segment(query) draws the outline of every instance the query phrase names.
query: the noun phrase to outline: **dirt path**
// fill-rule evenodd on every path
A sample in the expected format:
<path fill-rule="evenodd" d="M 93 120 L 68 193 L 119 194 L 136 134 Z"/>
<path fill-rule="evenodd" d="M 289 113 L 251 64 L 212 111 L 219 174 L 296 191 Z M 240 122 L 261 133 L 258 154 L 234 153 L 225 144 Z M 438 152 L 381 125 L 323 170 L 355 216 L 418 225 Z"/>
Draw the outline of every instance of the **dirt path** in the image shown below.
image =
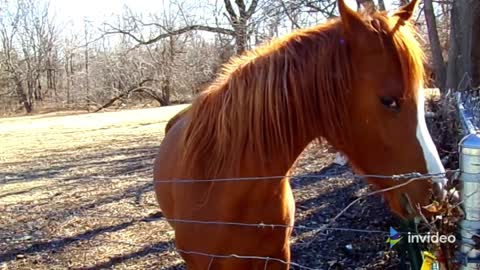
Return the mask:
<path fill-rule="evenodd" d="M 0 119 L 0 238 L 0 269 L 183 269 L 182 261 L 173 250 L 173 232 L 162 217 L 153 195 L 151 179 L 153 159 L 162 137 L 166 121 L 185 106 L 171 107 L 114 112 L 60 116 L 54 115 Z M 305 266 L 326 269 L 386 269 L 388 265 L 395 270 L 396 259 L 385 243 L 386 235 L 382 233 L 363 233 L 348 231 L 335 231 L 313 237 L 318 227 L 329 220 L 353 199 L 367 191 L 366 187 L 361 181 L 352 179 L 347 168 L 332 165 L 333 156 L 320 146 L 311 145 L 302 156 L 295 174 L 329 173 L 332 177 L 305 178 L 299 177 L 292 180 L 297 204 L 297 225 L 305 228 L 296 230 L 292 240 L 293 260 Z M 386 231 L 393 221 L 378 198 L 370 198 L 355 207 L 339 220 L 336 227 Z M 304 244 L 313 241 L 310 246 Z"/>

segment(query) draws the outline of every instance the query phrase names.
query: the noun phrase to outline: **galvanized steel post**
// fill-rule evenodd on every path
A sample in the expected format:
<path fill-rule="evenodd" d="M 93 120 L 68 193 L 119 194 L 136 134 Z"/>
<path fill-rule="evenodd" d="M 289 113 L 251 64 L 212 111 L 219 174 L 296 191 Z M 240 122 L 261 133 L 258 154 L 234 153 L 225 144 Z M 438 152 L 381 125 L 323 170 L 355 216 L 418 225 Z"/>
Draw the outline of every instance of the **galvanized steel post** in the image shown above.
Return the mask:
<path fill-rule="evenodd" d="M 460 163 L 460 180 L 462 184 L 461 198 L 463 202 L 462 206 L 465 212 L 465 220 L 461 221 L 460 230 L 462 239 L 460 251 L 463 259 L 463 265 L 461 269 L 466 270 L 472 270 L 476 269 L 480 270 L 480 250 L 474 248 L 475 243 L 472 237 L 476 235 L 480 240 L 480 134 L 476 133 L 471 133 L 462 139 L 459 145 Z"/>

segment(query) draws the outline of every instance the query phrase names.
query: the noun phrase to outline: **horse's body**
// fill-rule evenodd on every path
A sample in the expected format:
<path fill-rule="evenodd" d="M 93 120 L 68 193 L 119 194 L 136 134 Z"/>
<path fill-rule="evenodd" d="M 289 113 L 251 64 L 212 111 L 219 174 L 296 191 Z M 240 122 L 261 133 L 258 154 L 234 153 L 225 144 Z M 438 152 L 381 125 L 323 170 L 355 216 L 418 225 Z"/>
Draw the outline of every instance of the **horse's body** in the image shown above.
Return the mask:
<path fill-rule="evenodd" d="M 406 6 L 391 18 L 381 14 L 372 15 L 370 22 L 362 19 L 339 1 L 341 19 L 295 33 L 258 49 L 232 61 L 220 77 L 187 108 L 173 118 L 169 123 L 155 163 L 154 174 L 157 199 L 164 215 L 170 220 L 175 231 L 176 245 L 190 270 L 209 269 L 287 269 L 288 265 L 275 260 L 290 261 L 289 239 L 294 219 L 294 201 L 288 178 L 210 182 L 197 179 L 241 178 L 288 175 L 296 159 L 308 143 L 317 138 L 323 138 L 345 154 L 357 172 L 389 175 L 411 172 L 444 172 L 423 120 L 423 98 L 419 88 L 422 83 L 423 60 L 418 45 L 410 35 L 409 20 L 417 1 Z M 385 194 L 393 211 L 404 218 L 412 214 L 412 208 L 404 205 L 405 196 L 410 203 L 423 205 L 428 202 L 428 193 L 432 186 L 430 181 L 417 182 Z M 284 224 L 284 227 L 255 227 L 230 224 L 205 224 L 177 221 L 179 220 L 225 222 L 256 224 Z M 205 254 L 269 257 L 273 260 L 228 258 L 214 258 Z M 386 180 L 368 179 L 378 187 L 393 186 L 395 182 Z M 191 179 L 191 182 L 175 182 L 175 179 Z M 374 42 L 367 45 L 364 40 Z"/>
<path fill-rule="evenodd" d="M 166 217 L 190 220 L 236 222 L 257 224 L 262 222 L 266 224 L 288 224 L 293 225 L 294 205 L 293 196 L 287 179 L 277 179 L 273 181 L 218 182 L 175 184 L 171 183 L 163 183 L 155 186 L 159 193 L 158 200 L 163 213 Z M 171 222 L 171 225 L 175 228 L 177 249 L 222 255 L 234 254 L 262 256 L 289 260 L 289 249 L 288 240 L 292 229 L 278 228 L 264 228 L 222 225 L 203 225 Z M 156 170 L 155 179 L 195 179 L 202 178 L 190 173 L 177 170 L 178 163 L 182 162 L 181 153 L 176 149 L 181 149 L 179 138 L 190 120 L 186 115 L 177 120 L 166 136 L 158 159 L 155 164 L 161 164 L 161 172 Z M 212 262 L 211 269 L 263 269 L 265 262 L 260 260 L 218 259 Z M 235 176 L 271 176 L 273 172 L 264 167 L 265 162 L 252 160 L 243 165 L 245 174 L 240 174 Z M 187 264 L 187 269 L 207 269 L 211 258 L 204 256 L 182 254 Z M 270 262 L 268 269 L 286 269 L 282 264 Z M 289 168 L 278 169 L 276 175 L 284 175 Z M 223 174 L 218 177 L 228 177 L 228 174 Z"/>

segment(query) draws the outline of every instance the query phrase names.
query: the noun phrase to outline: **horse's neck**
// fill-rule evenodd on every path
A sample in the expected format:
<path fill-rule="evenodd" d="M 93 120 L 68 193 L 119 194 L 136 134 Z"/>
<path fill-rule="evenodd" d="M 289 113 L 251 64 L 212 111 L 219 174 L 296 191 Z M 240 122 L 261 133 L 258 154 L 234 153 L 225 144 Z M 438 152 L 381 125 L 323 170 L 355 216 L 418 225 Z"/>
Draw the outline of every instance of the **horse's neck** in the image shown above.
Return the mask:
<path fill-rule="evenodd" d="M 286 173 L 309 142 L 321 135 L 329 140 L 336 140 L 341 122 L 345 99 L 341 92 L 347 84 L 331 74 L 343 74 L 345 67 L 326 65 L 339 57 L 343 60 L 344 54 L 329 53 L 335 46 L 321 46 L 309 38 L 290 39 L 270 54 L 255 58 L 246 64 L 231 67 L 234 71 L 202 94 L 191 109 L 191 125 L 188 129 L 185 143 L 187 151 L 185 157 L 190 162 L 185 167 L 195 169 L 195 175 L 211 177 L 262 176 Z M 307 51 L 320 51 L 325 59 L 318 64 L 319 59 L 304 52 Z M 335 31 L 329 31 L 324 39 L 336 40 Z M 305 59 L 301 63 L 298 59 Z"/>
<path fill-rule="evenodd" d="M 246 153 L 245 158 L 240 170 L 242 175 L 246 172 L 248 176 L 278 176 L 287 175 L 289 171 L 292 167 L 299 156 L 311 140 L 306 139 L 301 141 L 297 141 L 294 145 L 286 146 L 278 145 L 278 152 L 274 152 L 265 159 L 259 159 L 255 153 Z M 287 154 L 284 150 L 284 147 L 289 147 L 290 149 Z"/>

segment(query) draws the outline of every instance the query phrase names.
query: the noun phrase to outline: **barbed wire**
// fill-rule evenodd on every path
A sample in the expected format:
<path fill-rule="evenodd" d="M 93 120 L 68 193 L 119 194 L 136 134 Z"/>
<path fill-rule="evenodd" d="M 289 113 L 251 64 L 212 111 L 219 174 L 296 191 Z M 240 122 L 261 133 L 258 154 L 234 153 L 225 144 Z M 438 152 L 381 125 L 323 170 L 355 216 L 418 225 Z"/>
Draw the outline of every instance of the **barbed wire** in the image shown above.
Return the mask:
<path fill-rule="evenodd" d="M 232 222 L 216 221 L 198 220 L 184 219 L 168 218 L 161 216 L 157 217 L 139 216 L 106 215 L 93 213 L 78 215 L 76 214 L 70 215 L 63 213 L 63 215 L 68 215 L 69 217 L 90 218 L 120 219 L 137 219 L 137 221 L 145 222 L 156 221 L 163 221 L 171 223 L 197 224 L 206 225 L 238 226 L 243 227 L 266 228 L 290 228 L 300 230 L 312 230 L 320 228 L 318 226 L 294 225 L 266 223 L 261 222 L 257 223 Z M 388 231 L 376 230 L 361 229 L 338 227 L 330 227 L 325 229 L 325 231 L 346 231 L 364 233 L 377 233 L 388 234 Z M 2 210 L 2 213 L 19 214 L 34 216 L 40 215 L 38 212 L 19 210 Z M 398 232 L 401 233 L 406 234 L 409 232 Z M 5 238 L 0 238 L 1 239 L 7 239 Z"/>
<path fill-rule="evenodd" d="M 366 178 L 373 178 L 381 180 L 392 180 L 396 181 L 420 178 L 416 180 L 427 180 L 431 179 L 435 182 L 439 182 L 444 183 L 447 175 L 456 173 L 460 170 L 447 170 L 444 172 L 430 174 L 411 173 L 392 175 L 368 174 L 356 174 L 349 170 L 344 166 L 325 173 L 318 173 L 290 175 L 267 176 L 245 177 L 220 178 L 204 179 L 157 179 L 153 180 L 147 179 L 121 179 L 120 181 L 118 176 L 112 177 L 103 177 L 93 176 L 86 180 L 62 180 L 53 180 L 56 182 L 30 188 L 34 190 L 49 187 L 59 188 L 80 186 L 84 186 L 89 183 L 114 185 L 117 184 L 124 184 L 127 182 L 143 183 L 162 184 L 180 184 L 195 183 L 218 182 L 233 182 L 256 181 L 279 181 L 285 178 L 295 181 L 300 181 L 310 179 L 329 178 L 335 176 L 352 177 L 350 178 L 363 180 Z M 475 179 L 467 179 L 466 182 L 476 182 Z M 111 182 L 114 177 L 116 181 Z M 89 188 L 88 184 L 85 188 Z"/>
<path fill-rule="evenodd" d="M 251 255 L 227 254 L 216 254 L 204 252 L 189 250 L 180 249 L 172 246 L 167 248 L 159 248 L 151 245 L 148 249 L 149 249 L 165 253 L 170 252 L 176 253 L 180 255 L 181 253 L 209 257 L 213 259 L 240 259 L 259 260 L 263 260 L 267 265 L 269 261 L 270 262 L 276 262 L 281 263 L 285 265 L 292 266 L 302 269 L 309 270 L 325 270 L 321 268 L 314 268 L 303 265 L 299 263 L 293 262 L 288 262 L 284 260 L 278 258 L 272 257 L 259 256 Z M 86 237 L 69 237 L 69 239 L 77 241 L 81 241 L 96 242 L 102 243 L 126 245 L 133 247 L 140 248 L 145 248 L 145 245 L 138 244 L 130 242 L 124 241 L 105 239 L 94 239 Z M 58 237 L 56 238 L 50 238 L 40 239 L 36 241 L 60 241 L 63 239 Z"/>
<path fill-rule="evenodd" d="M 148 247 L 148 249 L 159 251 L 164 253 L 169 252 L 174 252 L 178 254 L 186 254 L 204 256 L 213 259 L 232 259 L 262 260 L 265 261 L 265 270 L 269 262 L 276 262 L 281 263 L 290 267 L 296 267 L 300 269 L 313 270 L 324 270 L 321 268 L 317 268 L 309 267 L 299 263 L 286 261 L 278 258 L 261 256 L 232 254 L 216 254 L 205 252 L 181 249 L 174 247 L 164 248 L 160 248 L 153 246 Z M 121 244 L 141 248 L 145 248 L 145 245 L 138 244 L 124 241 L 104 239 L 93 239 L 90 237 L 67 237 L 71 240 L 77 241 L 98 242 L 102 244 Z M 365 233 L 381 233 L 386 235 L 390 232 L 375 230 L 349 229 L 351 228 L 328 228 L 328 230 L 335 230 Z M 51 237 L 47 238 L 40 238 L 35 240 L 36 242 L 43 241 L 61 241 L 64 239 L 60 237 Z M 244 225 L 265 225 L 270 226 L 267 224 L 241 224 Z M 224 225 L 228 223 L 221 222 L 215 224 Z M 294 227 L 307 228 L 307 226 L 292 226 Z M 282 227 L 291 227 L 286 225 L 282 225 Z M 175 220 L 178 221 L 189 221 L 187 220 Z M 402 234 L 404 232 L 398 232 Z M 210 264 L 211 266 L 212 260 Z"/>
<path fill-rule="evenodd" d="M 215 182 L 248 181 L 271 180 L 275 180 L 287 178 L 302 179 L 314 178 L 314 179 L 323 177 L 328 176 L 334 176 L 331 174 L 326 173 L 324 174 L 316 174 L 296 175 L 268 176 L 246 177 L 223 178 L 203 179 L 156 179 L 152 182 L 159 184 L 163 183 L 168 184 L 195 183 L 210 182 Z M 391 175 L 369 174 L 358 174 L 350 173 L 353 178 L 358 178 L 360 179 L 371 178 L 389 180 L 406 180 L 414 178 L 419 180 L 430 179 L 437 179 L 445 176 L 449 173 L 454 173 L 460 170 L 448 170 L 440 173 L 429 173 L 423 174 L 416 172 L 401 174 Z"/>
<path fill-rule="evenodd" d="M 210 182 L 233 182 L 275 180 L 287 178 L 298 180 L 307 179 L 314 179 L 345 175 L 358 179 L 371 178 L 389 180 L 406 180 L 406 181 L 385 189 L 377 190 L 360 197 L 349 204 L 332 219 L 327 223 L 314 226 L 262 223 L 264 222 L 252 223 L 217 221 L 180 219 L 161 217 L 155 218 L 106 215 L 93 214 L 83 215 L 75 214 L 72 216 L 83 218 L 87 217 L 106 218 L 128 218 L 132 219 L 139 218 L 139 221 L 165 221 L 171 223 L 198 224 L 204 225 L 237 226 L 255 228 L 282 228 L 284 229 L 289 228 L 299 230 L 309 230 L 314 231 L 314 235 L 307 245 L 314 241 L 319 234 L 331 231 L 345 231 L 359 233 L 376 233 L 386 235 L 390 233 L 386 231 L 349 228 L 335 227 L 331 225 L 352 206 L 366 197 L 383 192 L 392 190 L 409 184 L 414 181 L 430 179 L 436 180 L 445 178 L 448 173 L 455 173 L 459 170 L 448 170 L 447 172 L 422 174 L 417 172 L 393 175 L 365 174 L 356 174 L 349 171 L 342 171 L 336 170 L 332 172 L 317 174 L 290 175 L 274 176 L 244 177 L 227 178 L 205 179 L 157 179 L 153 180 L 153 184 L 180 184 Z M 170 250 L 180 254 L 187 254 L 210 257 L 212 263 L 214 259 L 238 259 L 261 260 L 265 261 L 265 268 L 266 270 L 269 262 L 276 262 L 302 269 L 313 270 L 318 270 L 320 269 L 308 267 L 294 262 L 288 262 L 278 258 L 236 254 L 215 254 L 199 251 L 173 248 Z M 106 243 L 111 242 L 111 243 L 124 244 L 134 246 L 145 246 L 123 241 L 118 241 L 100 240 L 78 237 L 70 238 L 68 239 L 74 239 L 90 241 L 98 241 Z M 2 211 L 3 213 L 24 214 L 33 216 L 40 214 L 32 211 L 26 211 L 19 209 L 11 210 L 7 209 Z M 2 240 L 25 243 L 25 241 L 16 241 L 15 236 L 2 238 Z M 139 180 L 138 182 L 152 182 L 152 180 Z M 80 181 L 74 184 L 85 184 L 85 181 Z M 408 232 L 398 232 L 405 235 Z M 47 238 L 48 241 L 52 241 L 52 238 Z M 165 250 L 152 247 L 152 249 Z M 62 185 L 68 186 L 69 182 Z M 40 241 L 38 238 L 34 241 Z"/>
<path fill-rule="evenodd" d="M 326 226 L 330 225 L 339 217 L 355 204 L 366 197 L 388 191 L 405 186 L 411 183 L 411 182 L 425 179 L 429 179 L 433 177 L 444 176 L 447 172 L 456 171 L 458 170 L 451 170 L 443 173 L 429 174 L 416 174 L 418 173 L 397 175 L 395 179 L 407 179 L 406 176 L 411 177 L 408 181 L 400 183 L 396 185 L 371 192 L 365 195 L 359 197 L 353 201 L 338 214 L 328 223 L 322 226 L 323 230 L 328 230 Z M 309 227 L 303 226 L 294 226 L 282 224 L 249 223 L 217 221 L 205 221 L 181 219 L 174 219 L 164 218 L 166 222 L 177 223 L 206 224 L 215 225 L 232 225 L 239 226 L 256 227 L 260 228 L 265 227 L 269 227 L 273 228 L 278 227 L 284 228 L 305 229 Z M 284 178 L 286 176 L 274 176 L 270 177 L 259 177 L 231 178 L 215 179 L 193 180 L 170 180 L 162 181 L 162 183 L 177 183 L 176 181 L 180 181 L 179 183 L 197 183 L 197 181 L 203 182 L 230 181 L 237 181 L 268 180 Z M 22 213 L 30 215 L 35 215 L 39 213 L 31 211 L 26 211 L 19 209 L 10 210 L 8 209 L 3 209 L 2 213 Z M 304 175 L 296 176 L 299 178 L 317 178 L 320 176 L 328 176 L 326 173 L 321 175 Z M 95 216 L 105 218 L 128 218 L 124 216 L 120 216 L 90 215 L 91 217 Z M 393 176 L 377 175 L 373 175 L 373 176 L 382 178 L 391 177 Z M 369 177 L 372 175 L 363 175 L 360 177 Z M 352 229 L 360 233 L 362 230 L 356 229 Z M 347 228 L 337 228 L 343 230 L 350 230 Z M 159 220 L 155 218 L 151 220 Z M 369 230 L 363 230 L 363 231 L 367 232 Z M 62 213 L 56 213 L 59 215 Z"/>
<path fill-rule="evenodd" d="M 339 228 L 331 227 L 332 224 L 351 207 L 362 199 L 383 192 L 390 191 L 394 189 L 402 187 L 411 183 L 411 182 L 420 180 L 432 176 L 432 174 L 426 174 L 426 175 L 410 179 L 408 181 L 389 187 L 371 192 L 356 199 L 349 204 L 332 219 L 327 223 L 323 224 L 320 226 L 311 227 L 302 225 L 274 224 L 267 224 L 262 222 L 258 223 L 229 222 L 227 221 L 213 221 L 197 220 L 181 219 L 161 217 L 159 218 L 151 218 L 151 220 L 158 220 L 162 218 L 166 221 L 172 223 L 185 223 L 192 224 L 215 225 L 238 226 L 262 228 L 282 228 L 305 229 L 314 229 L 318 230 L 316 234 L 320 232 L 331 230 L 339 230 L 357 232 L 366 232 L 387 233 L 382 231 L 367 230 L 348 228 Z M 29 215 L 37 215 L 37 212 L 30 211 L 26 211 L 19 209 L 9 210 L 4 208 L 3 213 L 12 213 L 16 214 L 21 213 Z M 105 218 L 128 218 L 123 216 L 119 216 L 90 214 L 90 217 Z M 72 215 L 76 217 L 81 215 Z M 433 175 L 439 175 L 438 173 Z M 146 220 L 144 217 L 142 220 Z M 127 217 L 132 218 L 134 217 Z"/>
<path fill-rule="evenodd" d="M 411 178 L 406 181 L 388 188 L 374 191 L 358 198 L 352 202 L 327 223 L 315 226 L 295 225 L 281 224 L 253 223 L 198 220 L 180 219 L 161 217 L 156 218 L 140 217 L 140 221 L 154 220 L 158 222 L 162 220 L 171 223 L 199 224 L 213 226 L 238 226 L 254 228 L 285 228 L 291 228 L 297 230 L 311 230 L 313 233 L 312 239 L 305 244 L 308 246 L 314 241 L 319 234 L 324 234 L 329 231 L 343 231 L 359 233 L 376 233 L 388 236 L 389 232 L 378 230 L 374 230 L 334 227 L 332 225 L 335 221 L 353 205 L 361 199 L 378 193 L 392 190 L 409 184 L 414 181 L 436 177 L 444 176 L 449 172 L 455 172 L 459 170 L 452 170 L 443 173 L 431 174 L 420 174 L 416 173 L 404 174 L 394 176 L 376 175 L 356 175 L 356 177 L 362 178 L 374 176 L 383 179 L 388 178 L 399 179 L 404 179 Z M 310 267 L 294 262 L 287 262 L 281 259 L 277 258 L 236 254 L 214 254 L 200 251 L 179 249 L 174 247 L 170 250 L 180 254 L 186 254 L 210 257 L 211 259 L 210 267 L 214 259 L 228 259 L 232 258 L 237 259 L 262 260 L 265 261 L 265 268 L 266 270 L 269 262 L 276 262 L 301 269 L 314 270 L 320 269 Z M 246 177 L 244 178 L 206 179 L 201 181 L 212 182 L 208 180 L 221 181 L 235 181 L 268 180 L 273 177 L 261 177 L 260 179 L 253 177 Z M 83 218 L 87 217 L 106 218 L 127 218 L 134 219 L 134 217 L 94 214 L 84 215 L 76 214 L 72 216 Z M 6 209 L 2 213 L 26 214 L 34 216 L 39 214 L 36 212 L 26 211 L 19 209 L 10 210 Z M 309 175 L 289 176 L 292 178 L 302 179 L 315 178 L 329 176 L 333 173 L 325 173 L 320 175 Z M 4 237 L 3 241 L 11 244 L 17 242 L 25 243 L 25 241 L 16 241 L 15 236 L 11 237 Z M 118 243 L 144 247 L 144 246 L 121 241 L 114 241 Z M 200 181 L 198 180 L 185 180 L 181 183 L 190 183 Z M 99 241 L 105 243 L 112 242 L 107 240 L 98 240 L 94 239 L 93 241 Z M 92 241 L 92 239 L 78 238 L 78 240 Z M 282 179 L 286 176 L 279 176 L 272 179 Z M 47 241 L 53 241 L 50 236 Z M 405 234 L 408 232 L 400 232 L 400 234 Z M 161 251 L 166 251 L 162 248 Z"/>

